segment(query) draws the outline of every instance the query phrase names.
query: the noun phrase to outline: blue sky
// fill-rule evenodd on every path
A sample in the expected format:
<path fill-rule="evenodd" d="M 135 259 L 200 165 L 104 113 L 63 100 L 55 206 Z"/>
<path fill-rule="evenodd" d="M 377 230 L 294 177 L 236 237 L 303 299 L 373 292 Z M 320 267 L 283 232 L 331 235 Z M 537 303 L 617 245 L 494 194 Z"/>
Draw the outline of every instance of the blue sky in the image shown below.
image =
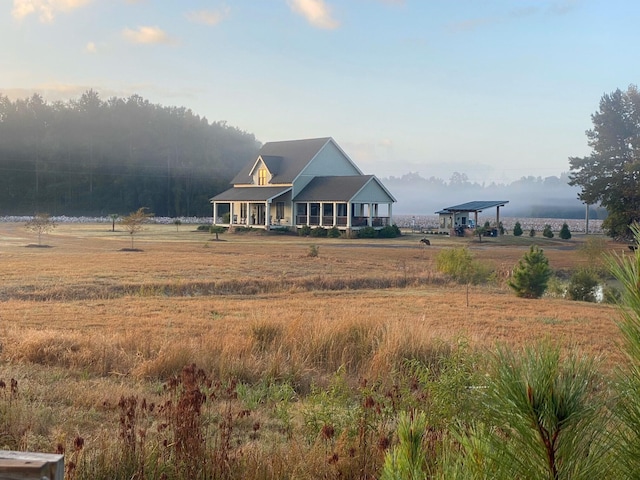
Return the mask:
<path fill-rule="evenodd" d="M 640 67 L 636 53 L 640 40 L 640 2 L 623 0 L 173 0 L 4 0 L 0 1 L 0 93 L 14 99 L 40 93 L 47 101 L 75 99 L 88 89 L 95 89 L 103 99 L 139 94 L 154 104 L 186 106 L 210 121 L 222 121 L 254 134 L 261 142 L 332 136 L 364 171 L 382 177 L 415 172 L 448 180 L 454 172 L 466 173 L 472 181 L 510 181 L 525 176 L 552 176 L 569 170 L 568 157 L 589 154 L 585 132 L 603 94 L 638 82 Z"/>

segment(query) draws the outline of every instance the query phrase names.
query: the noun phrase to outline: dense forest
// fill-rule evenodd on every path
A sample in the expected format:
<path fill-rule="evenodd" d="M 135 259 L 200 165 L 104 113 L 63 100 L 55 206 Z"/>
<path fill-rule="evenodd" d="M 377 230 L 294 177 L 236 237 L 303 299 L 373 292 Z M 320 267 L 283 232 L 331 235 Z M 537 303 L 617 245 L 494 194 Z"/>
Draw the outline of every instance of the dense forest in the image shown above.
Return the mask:
<path fill-rule="evenodd" d="M 211 216 L 209 198 L 228 187 L 228 182 L 257 152 L 260 146 L 253 135 L 221 122 L 211 122 L 183 107 L 168 107 L 152 104 L 140 96 L 102 100 L 97 92 L 89 90 L 76 100 L 48 103 L 36 93 L 30 98 L 13 101 L 0 94 L 0 215 L 29 215 L 39 212 L 68 216 L 125 214 L 145 206 L 157 216 Z"/>

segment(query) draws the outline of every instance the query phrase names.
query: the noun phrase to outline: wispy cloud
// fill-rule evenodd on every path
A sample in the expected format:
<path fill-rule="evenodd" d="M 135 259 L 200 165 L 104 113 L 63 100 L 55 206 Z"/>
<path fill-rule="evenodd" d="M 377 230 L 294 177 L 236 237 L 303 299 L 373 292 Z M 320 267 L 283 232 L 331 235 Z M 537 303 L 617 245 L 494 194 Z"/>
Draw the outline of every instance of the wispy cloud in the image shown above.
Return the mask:
<path fill-rule="evenodd" d="M 205 10 L 191 11 L 186 13 L 185 15 L 188 20 L 192 22 L 197 23 L 213 26 L 218 24 L 228 17 L 230 12 L 230 7 L 225 7 L 218 10 Z"/>
<path fill-rule="evenodd" d="M 170 44 L 176 42 L 164 31 L 156 26 L 141 26 L 136 29 L 125 29 L 122 33 L 125 38 L 132 43 L 143 44 Z"/>
<path fill-rule="evenodd" d="M 333 16 L 331 9 L 324 0 L 287 0 L 287 2 L 292 11 L 304 17 L 309 23 L 315 27 L 325 29 L 334 29 L 338 27 L 339 23 Z"/>
<path fill-rule="evenodd" d="M 477 18 L 470 19 L 450 24 L 448 29 L 454 33 L 458 33 L 472 31 L 482 27 L 509 21 L 513 21 L 543 15 L 564 15 L 576 9 L 580 0 L 555 0 L 553 1 L 541 2 L 535 5 L 528 6 L 524 6 L 512 9 L 501 16 Z"/>
<path fill-rule="evenodd" d="M 88 4 L 92 0 L 13 0 L 13 5 L 12 14 L 13 18 L 20 20 L 32 14 L 37 15 L 40 21 L 44 23 L 52 23 L 57 13 L 70 11 Z"/>
<path fill-rule="evenodd" d="M 577 0 L 560 0 L 556 1 L 552 1 L 548 9 L 549 13 L 557 15 L 562 15 L 568 13 L 573 10 L 577 8 L 579 1 Z"/>

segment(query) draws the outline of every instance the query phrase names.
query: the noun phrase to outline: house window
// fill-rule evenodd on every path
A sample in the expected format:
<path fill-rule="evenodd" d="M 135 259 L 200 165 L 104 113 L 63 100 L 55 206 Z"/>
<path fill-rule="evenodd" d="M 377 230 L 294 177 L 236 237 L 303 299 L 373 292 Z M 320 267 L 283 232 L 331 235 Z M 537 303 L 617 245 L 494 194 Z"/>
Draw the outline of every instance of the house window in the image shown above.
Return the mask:
<path fill-rule="evenodd" d="M 284 202 L 276 202 L 276 219 L 279 220 L 283 219 L 284 217 Z"/>
<path fill-rule="evenodd" d="M 260 168 L 258 174 L 258 185 L 266 185 L 267 183 L 267 172 L 266 168 Z"/>

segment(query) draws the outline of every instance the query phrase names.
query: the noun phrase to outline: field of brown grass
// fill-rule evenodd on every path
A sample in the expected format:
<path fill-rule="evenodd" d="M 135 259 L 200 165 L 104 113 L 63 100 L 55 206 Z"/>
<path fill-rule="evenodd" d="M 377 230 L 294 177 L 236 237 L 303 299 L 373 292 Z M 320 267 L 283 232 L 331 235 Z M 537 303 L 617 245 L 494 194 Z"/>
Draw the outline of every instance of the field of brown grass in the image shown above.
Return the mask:
<path fill-rule="evenodd" d="M 189 226 L 150 225 L 135 237 L 136 252 L 123 250 L 130 246 L 130 236 L 120 228 L 111 233 L 111 225 L 61 225 L 42 239 L 47 248 L 35 248 L 36 239 L 18 223 L 0 224 L 0 380 L 18 380 L 22 404 L 0 439 L 0 447 L 52 451 L 58 443 L 68 448 L 77 434 L 97 444 L 118 427 L 116 403 L 121 396 L 158 397 L 162 383 L 193 362 L 213 377 L 255 384 L 265 378 L 290 381 L 300 398 L 317 387 L 326 386 L 341 368 L 353 384 L 366 377 L 389 385 L 406 358 L 426 358 L 443 345 L 453 348 L 463 342 L 478 352 L 491 352 L 498 342 L 521 347 L 546 338 L 566 348 L 602 359 L 604 373 L 622 360 L 616 345 L 619 340 L 617 307 L 547 297 L 537 300 L 517 299 L 504 283 L 508 274 L 532 242 L 542 246 L 552 268 L 564 272 L 600 261 L 584 252 L 585 237 L 577 235 L 571 241 L 506 237 L 482 241 L 433 236 L 430 247 L 424 247 L 416 234 L 393 239 L 361 240 L 304 238 L 274 234 L 222 234 L 219 241 Z M 465 244 L 476 258 L 496 271 L 496 281 L 490 285 L 464 287 L 450 282 L 435 270 L 435 259 L 439 250 Z M 626 254 L 622 245 L 608 242 L 605 248 Z M 308 256 L 311 244 L 318 247 L 318 257 Z"/>

